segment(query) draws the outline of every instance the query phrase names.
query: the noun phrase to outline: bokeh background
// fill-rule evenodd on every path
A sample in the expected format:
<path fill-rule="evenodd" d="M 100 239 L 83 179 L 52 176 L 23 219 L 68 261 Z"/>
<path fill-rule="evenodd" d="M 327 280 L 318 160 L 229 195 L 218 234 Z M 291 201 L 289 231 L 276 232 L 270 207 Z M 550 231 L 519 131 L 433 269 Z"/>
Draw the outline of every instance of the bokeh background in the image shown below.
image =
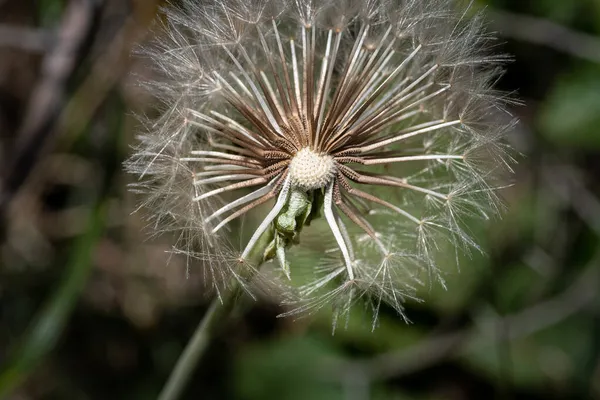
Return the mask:
<path fill-rule="evenodd" d="M 372 333 L 370 319 L 353 315 L 347 327 L 331 334 L 331 315 L 326 311 L 304 319 L 275 318 L 283 309 L 267 299 L 242 304 L 220 330 L 187 389 L 184 399 L 296 400 L 373 399 L 421 400 L 502 399 L 600 399 L 600 72 L 600 0 L 478 0 L 473 9 L 487 7 L 489 28 L 500 36 L 500 49 L 515 56 L 498 86 L 517 95 L 525 104 L 512 110 L 522 121 L 509 139 L 521 155 L 512 186 L 502 191 L 508 210 L 502 219 L 473 228 L 488 254 L 461 259 L 460 270 L 450 266 L 446 272 L 448 291 L 434 285 L 421 291 L 425 302 L 407 304 L 408 325 L 390 310 L 383 310 L 376 330 Z M 149 239 L 142 217 L 134 213 L 135 199 L 126 189 L 130 178 L 121 170 L 138 126 L 132 113 L 152 109 L 153 100 L 135 85 L 149 70 L 143 61 L 130 56 L 132 48 L 154 35 L 149 28 L 160 13 L 160 0 L 0 0 L 0 398 L 27 400 L 66 399 L 154 399 L 210 301 L 199 270 L 192 267 L 187 275 L 185 260 L 169 254 L 170 238 Z"/>

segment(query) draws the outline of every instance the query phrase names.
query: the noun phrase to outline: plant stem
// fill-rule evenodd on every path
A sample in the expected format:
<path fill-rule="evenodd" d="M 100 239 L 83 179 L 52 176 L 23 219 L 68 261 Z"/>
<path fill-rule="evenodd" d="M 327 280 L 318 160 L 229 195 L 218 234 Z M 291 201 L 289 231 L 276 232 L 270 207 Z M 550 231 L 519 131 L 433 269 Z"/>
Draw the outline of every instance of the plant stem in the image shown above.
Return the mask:
<path fill-rule="evenodd" d="M 228 315 L 233 307 L 234 300 L 237 290 L 233 289 L 223 295 L 222 299 L 223 303 L 217 298 L 213 300 L 183 352 L 177 362 L 166 384 L 163 388 L 158 398 L 160 400 L 174 400 L 178 398 L 187 384 L 199 360 L 205 352 L 212 337 L 219 325 L 221 320 Z"/>
<path fill-rule="evenodd" d="M 221 325 L 221 321 L 227 318 L 233 308 L 235 301 L 242 289 L 238 281 L 234 279 L 229 289 L 219 298 L 214 299 L 196 329 L 193 335 L 180 356 L 166 383 L 158 396 L 158 400 L 175 400 L 179 398 L 186 386 L 194 371 L 197 364 L 205 352 L 212 337 Z M 258 269 L 264 261 L 264 251 L 272 239 L 273 235 L 272 230 L 267 230 L 261 237 L 249 255 L 247 261 Z M 250 281 L 254 275 L 252 273 L 243 278 L 247 281 Z"/>

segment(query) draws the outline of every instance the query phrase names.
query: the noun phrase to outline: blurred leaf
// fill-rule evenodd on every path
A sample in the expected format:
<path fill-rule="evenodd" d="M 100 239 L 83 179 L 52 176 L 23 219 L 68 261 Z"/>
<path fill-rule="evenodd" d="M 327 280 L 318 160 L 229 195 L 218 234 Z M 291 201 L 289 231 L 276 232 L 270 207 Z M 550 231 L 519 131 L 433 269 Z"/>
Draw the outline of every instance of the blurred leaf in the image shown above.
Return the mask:
<path fill-rule="evenodd" d="M 567 1 L 545 0 L 537 0 L 539 1 L 531 2 L 532 10 L 539 15 L 550 19 L 558 23 L 567 24 L 574 18 L 582 4 L 582 1 Z"/>
<path fill-rule="evenodd" d="M 501 341 L 504 335 L 510 332 L 510 326 L 498 326 L 495 334 L 478 335 L 463 352 L 466 362 L 477 371 L 482 372 L 500 383 L 508 384 L 529 389 L 544 390 L 549 385 L 555 390 L 566 392 L 572 389 L 569 385 L 577 372 L 576 366 L 580 366 L 594 344 L 593 330 L 586 319 L 575 316 L 547 329 L 541 331 L 534 335 L 521 338 L 509 342 Z M 510 380 L 502 383 L 501 380 Z"/>
<path fill-rule="evenodd" d="M 45 305 L 25 336 L 21 346 L 17 348 L 7 366 L 0 375 L 0 398 L 6 395 L 22 382 L 54 347 L 58 340 L 79 298 L 80 293 L 87 281 L 92 264 L 92 252 L 103 230 L 107 204 L 104 202 L 92 210 L 88 231 L 76 242 L 64 274 L 63 280 L 52 297 Z"/>
<path fill-rule="evenodd" d="M 550 94 L 548 99 L 542 108 L 538 121 L 538 125 L 544 136 L 557 145 L 586 148 L 600 148 L 600 115 L 598 106 L 600 102 L 600 71 L 596 69 L 573 74 L 560 81 Z"/>
<path fill-rule="evenodd" d="M 340 387 L 331 381 L 331 377 L 323 376 L 323 364 L 339 357 L 336 351 L 331 347 L 331 343 L 322 342 L 310 337 L 292 337 L 257 346 L 246 351 L 240 359 L 237 370 L 237 398 L 247 400 L 307 400 L 321 400 L 344 399 L 343 393 Z"/>
<path fill-rule="evenodd" d="M 508 313 L 517 311 L 522 309 L 529 299 L 531 289 L 536 287 L 540 282 L 540 275 L 531 268 L 523 264 L 518 263 L 514 265 L 505 265 L 503 273 L 499 276 L 495 285 L 499 288 L 495 292 L 495 308 L 503 313 Z"/>
<path fill-rule="evenodd" d="M 333 337 L 337 343 L 348 344 L 360 351 L 377 353 L 404 348 L 416 344 L 425 334 L 425 330 L 418 326 L 405 323 L 403 318 L 397 315 L 389 308 L 383 308 L 378 319 L 377 325 L 373 331 L 371 310 L 366 311 L 355 305 L 351 311 L 347 324 L 345 319 L 338 321 L 338 325 Z M 333 316 L 331 312 L 325 311 L 317 314 L 314 324 L 328 334 L 331 332 Z M 382 312 L 389 310 L 392 314 Z"/>
<path fill-rule="evenodd" d="M 446 260 L 441 259 L 438 265 L 442 271 L 446 287 L 435 281 L 421 291 L 420 295 L 425 301 L 426 306 L 433 308 L 441 315 L 446 315 L 459 312 L 464 309 L 470 307 L 469 301 L 472 299 L 474 293 L 479 287 L 482 280 L 489 276 L 489 259 L 482 254 L 473 252 L 471 259 L 467 255 L 459 254 L 459 265 L 457 266 L 455 260 L 455 255 L 453 249 L 450 249 L 442 254 L 446 255 Z M 484 242 L 486 239 L 478 237 L 478 242 Z"/>
<path fill-rule="evenodd" d="M 60 19 L 65 4 L 65 0 L 38 0 L 38 14 L 40 21 L 40 25 L 46 27 L 51 27 L 55 25 Z"/>
<path fill-rule="evenodd" d="M 508 344 L 504 343 L 494 343 L 494 338 L 488 337 L 479 341 L 475 341 L 466 351 L 466 361 L 473 369 L 499 383 L 524 387 L 540 387 L 546 382 L 547 378 L 540 367 L 542 349 L 536 341 L 531 339 L 526 339 Z M 501 382 L 508 379 L 510 382 Z"/>

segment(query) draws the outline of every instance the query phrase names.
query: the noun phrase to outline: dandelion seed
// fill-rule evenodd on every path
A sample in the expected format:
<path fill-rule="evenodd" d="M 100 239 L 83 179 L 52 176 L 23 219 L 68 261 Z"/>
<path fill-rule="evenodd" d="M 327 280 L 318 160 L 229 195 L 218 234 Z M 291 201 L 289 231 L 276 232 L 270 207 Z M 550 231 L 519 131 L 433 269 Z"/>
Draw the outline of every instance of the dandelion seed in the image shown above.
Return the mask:
<path fill-rule="evenodd" d="M 306 0 L 201 1 L 185 0 L 180 8 L 166 8 L 166 33 L 148 53 L 162 77 L 149 85 L 163 105 L 162 115 L 147 124 L 147 130 L 128 167 L 144 179 L 139 185 L 151 194 L 145 203 L 158 223 L 186 231 L 185 242 L 210 256 L 206 263 L 213 269 L 221 269 L 225 261 L 219 248 L 231 242 L 227 228 L 246 215 L 261 216 L 249 238 L 238 251 L 245 260 L 265 234 L 272 234 L 264 258 L 277 260 L 287 278 L 294 275 L 294 260 L 287 257 L 287 249 L 298 242 L 302 229 L 322 213 L 340 256 L 329 268 L 315 267 L 313 281 L 298 292 L 305 302 L 296 311 L 317 309 L 328 303 L 338 304 L 343 314 L 356 299 L 373 298 L 375 316 L 382 301 L 389 304 L 402 314 L 404 299 L 414 297 L 424 271 L 436 277 L 435 255 L 442 240 L 449 240 L 456 248 L 479 248 L 467 233 L 463 219 L 472 215 L 488 218 L 497 211 L 498 200 L 494 192 L 496 174 L 512 162 L 501 140 L 512 123 L 500 118 L 506 98 L 491 87 L 500 72 L 498 66 L 505 58 L 487 54 L 493 40 L 481 33 L 481 17 L 466 19 L 464 10 L 455 10 L 453 1 L 407 0 L 400 1 Z M 264 204 L 271 204 L 265 215 L 261 211 Z"/>

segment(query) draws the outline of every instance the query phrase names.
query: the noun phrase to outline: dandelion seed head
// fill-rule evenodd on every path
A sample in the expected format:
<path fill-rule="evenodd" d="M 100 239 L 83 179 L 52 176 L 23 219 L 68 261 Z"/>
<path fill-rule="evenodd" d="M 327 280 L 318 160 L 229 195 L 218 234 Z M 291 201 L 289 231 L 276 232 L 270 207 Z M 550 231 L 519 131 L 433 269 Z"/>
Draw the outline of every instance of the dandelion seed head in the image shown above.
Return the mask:
<path fill-rule="evenodd" d="M 335 244 L 325 263 L 312 263 L 312 280 L 298 290 L 299 305 L 290 313 L 308 311 L 331 305 L 346 316 L 350 305 L 365 299 L 376 317 L 381 304 L 387 304 L 403 315 L 404 300 L 417 298 L 417 288 L 429 280 L 444 282 L 435 258 L 445 242 L 468 254 L 471 249 L 481 250 L 467 227 L 470 218 L 490 219 L 501 210 L 497 189 L 503 186 L 500 178 L 514 161 L 502 139 L 515 123 L 505 107 L 511 98 L 493 88 L 507 57 L 493 54 L 494 38 L 485 33 L 481 15 L 470 16 L 452 0 L 322 0 L 222 0 L 185 0 L 164 10 L 166 22 L 156 42 L 145 50 L 158 76 L 146 85 L 160 103 L 158 117 L 145 119 L 142 137 L 127 165 L 140 179 L 135 188 L 146 193 L 143 204 L 149 211 L 149 222 L 160 231 L 179 232 L 179 247 L 192 258 L 198 254 L 214 279 L 243 275 L 236 271 L 266 234 L 270 241 L 263 259 L 279 264 L 286 278 L 294 278 L 296 261 L 288 250 L 293 246 L 303 246 L 304 227 L 315 221 Z M 239 223 L 247 216 L 253 234 L 236 244 Z"/>
<path fill-rule="evenodd" d="M 302 148 L 293 157 L 290 162 L 289 169 L 289 174 L 292 185 L 296 186 L 306 191 L 324 188 L 333 178 L 336 171 L 335 166 L 335 162 L 332 156 L 325 154 L 319 154 L 309 148 Z"/>

